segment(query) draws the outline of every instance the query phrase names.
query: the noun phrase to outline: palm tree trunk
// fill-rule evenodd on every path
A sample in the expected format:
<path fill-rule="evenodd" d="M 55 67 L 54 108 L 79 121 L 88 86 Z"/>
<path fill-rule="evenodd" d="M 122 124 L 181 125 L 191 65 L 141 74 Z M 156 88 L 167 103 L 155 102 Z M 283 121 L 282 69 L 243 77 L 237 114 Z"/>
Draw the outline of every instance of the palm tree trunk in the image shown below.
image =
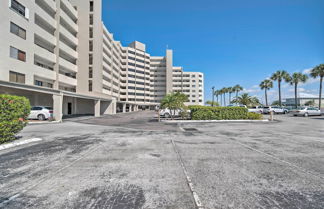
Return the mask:
<path fill-rule="evenodd" d="M 224 93 L 224 106 L 226 106 L 226 93 Z"/>
<path fill-rule="evenodd" d="M 320 85 L 319 98 L 319 109 L 321 109 L 321 105 L 322 95 L 322 87 L 323 77 L 320 77 Z"/>
<path fill-rule="evenodd" d="M 238 98 L 238 91 L 236 91 L 236 102 Z M 236 103 L 237 105 L 237 102 Z"/>
<path fill-rule="evenodd" d="M 229 93 L 229 105 L 231 102 L 231 93 Z"/>
<path fill-rule="evenodd" d="M 278 81 L 278 85 L 279 95 L 279 106 L 281 107 L 282 106 L 281 99 L 281 81 Z"/>
<path fill-rule="evenodd" d="M 267 89 L 265 87 L 265 96 L 266 106 L 268 106 L 268 102 L 267 93 Z"/>
<path fill-rule="evenodd" d="M 295 83 L 295 107 L 297 108 L 298 107 L 297 100 L 297 83 Z"/>

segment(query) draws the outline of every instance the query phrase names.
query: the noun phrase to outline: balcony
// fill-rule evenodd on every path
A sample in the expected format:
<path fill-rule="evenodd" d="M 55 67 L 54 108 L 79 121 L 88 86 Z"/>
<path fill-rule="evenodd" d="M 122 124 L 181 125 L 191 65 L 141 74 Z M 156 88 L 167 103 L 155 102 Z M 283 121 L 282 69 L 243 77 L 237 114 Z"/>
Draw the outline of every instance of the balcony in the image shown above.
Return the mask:
<path fill-rule="evenodd" d="M 111 85 L 111 83 L 105 80 L 102 80 L 102 83 L 105 85 L 110 87 Z"/>
<path fill-rule="evenodd" d="M 66 60 L 60 57 L 59 60 L 59 66 L 69 71 L 76 72 L 78 71 L 77 65 L 72 64 L 74 63 L 69 62 Z"/>
<path fill-rule="evenodd" d="M 46 12 L 41 8 L 37 5 L 35 10 L 35 14 L 37 15 L 45 21 L 48 23 L 46 24 L 52 25 L 50 26 L 55 27 L 57 23 L 55 19 Z"/>
<path fill-rule="evenodd" d="M 37 45 L 34 45 L 35 49 L 34 50 L 35 54 L 43 59 L 48 61 L 52 63 L 56 63 L 56 55 L 53 53 Z"/>
<path fill-rule="evenodd" d="M 55 46 L 56 46 L 56 39 L 53 35 L 46 31 L 42 28 L 40 26 L 36 25 L 35 28 L 35 34 L 36 34 L 40 37 L 41 37 L 52 45 Z"/>
<path fill-rule="evenodd" d="M 58 79 L 59 77 L 59 82 L 72 86 L 70 85 L 75 86 L 77 85 L 77 80 L 74 78 L 69 77 L 61 74 L 59 74 Z"/>
<path fill-rule="evenodd" d="M 54 71 L 48 70 L 39 66 L 35 65 L 34 64 L 33 71 L 34 69 L 34 74 L 40 77 L 51 80 L 56 80 L 56 72 Z"/>
<path fill-rule="evenodd" d="M 68 0 L 61 0 L 61 1 L 66 7 L 69 11 L 70 15 L 72 15 L 73 20 L 74 19 L 77 19 L 78 13 L 77 15 L 77 11 L 71 4 Z"/>
<path fill-rule="evenodd" d="M 60 27 L 60 33 L 65 37 L 72 43 L 76 46 L 78 45 L 78 41 L 77 37 L 73 36 L 68 30 L 63 27 Z"/>
<path fill-rule="evenodd" d="M 60 15 L 62 19 L 63 19 L 66 24 L 68 24 L 68 27 L 72 29 L 74 32 L 78 32 L 78 25 L 74 22 L 73 21 L 64 11 L 61 11 Z"/>
<path fill-rule="evenodd" d="M 45 8 L 49 8 L 47 9 L 51 10 L 51 12 L 55 13 L 56 9 L 57 10 L 55 1 L 49 0 L 43 1 L 45 0 L 35 0 L 36 4 L 40 5 Z"/>
<path fill-rule="evenodd" d="M 72 57 L 76 59 L 78 58 L 78 53 L 70 47 L 61 41 L 59 43 L 59 48 L 67 54 Z"/>

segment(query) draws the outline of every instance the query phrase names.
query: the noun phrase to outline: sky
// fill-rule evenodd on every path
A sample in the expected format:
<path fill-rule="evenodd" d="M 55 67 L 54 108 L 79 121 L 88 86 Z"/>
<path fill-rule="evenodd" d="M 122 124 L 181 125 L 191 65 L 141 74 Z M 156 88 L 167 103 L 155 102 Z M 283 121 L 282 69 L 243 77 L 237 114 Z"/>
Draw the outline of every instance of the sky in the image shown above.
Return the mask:
<path fill-rule="evenodd" d="M 239 84 L 252 96 L 257 96 L 264 102 L 263 92 L 258 86 L 262 80 L 270 77 L 272 73 L 278 70 L 285 70 L 290 73 L 297 72 L 308 72 L 315 66 L 324 62 L 324 0 L 318 0 L 192 0 L 103 0 L 103 20 L 109 31 L 114 34 L 115 40 L 119 40 L 125 46 L 135 40 L 145 43 L 147 47 L 147 52 L 154 56 L 163 56 L 167 47 L 174 50 L 174 66 L 183 66 L 185 71 L 194 71 L 203 72 L 205 76 L 205 100 L 211 100 L 211 89 L 213 85 L 217 89 L 233 86 Z M 310 79 L 306 84 L 300 85 L 299 92 L 301 96 L 313 96 L 318 95 L 319 81 L 315 79 Z M 283 84 L 283 97 L 292 97 L 294 93 L 292 87 L 287 84 Z M 275 87 L 269 92 L 269 99 L 272 101 L 277 99 L 277 84 L 273 83 Z"/>

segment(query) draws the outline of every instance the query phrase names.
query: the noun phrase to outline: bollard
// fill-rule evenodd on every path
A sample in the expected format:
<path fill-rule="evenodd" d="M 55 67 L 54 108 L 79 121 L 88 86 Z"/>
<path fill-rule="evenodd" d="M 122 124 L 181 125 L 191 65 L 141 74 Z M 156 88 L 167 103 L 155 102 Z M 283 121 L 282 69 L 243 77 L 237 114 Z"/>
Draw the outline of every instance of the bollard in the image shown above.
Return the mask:
<path fill-rule="evenodd" d="M 274 111 L 270 111 L 270 121 L 273 121 L 274 119 Z"/>

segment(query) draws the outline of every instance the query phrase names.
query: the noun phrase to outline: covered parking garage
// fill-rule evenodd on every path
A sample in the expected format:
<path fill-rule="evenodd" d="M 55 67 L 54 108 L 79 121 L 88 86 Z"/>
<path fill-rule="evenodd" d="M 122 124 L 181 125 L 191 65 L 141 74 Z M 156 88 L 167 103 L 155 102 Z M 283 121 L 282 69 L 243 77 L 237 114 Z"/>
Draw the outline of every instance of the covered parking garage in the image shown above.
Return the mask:
<path fill-rule="evenodd" d="M 12 95 L 23 96 L 29 99 L 31 106 L 48 106 L 53 107 L 54 120 L 58 121 L 62 121 L 63 116 L 68 116 L 89 115 L 93 115 L 97 117 L 101 115 L 108 114 L 116 114 L 116 100 L 113 98 L 106 98 L 94 97 L 85 95 L 81 95 L 76 93 L 58 90 L 35 86 L 32 86 L 23 84 L 0 81 L 0 94 L 8 94 Z"/>

